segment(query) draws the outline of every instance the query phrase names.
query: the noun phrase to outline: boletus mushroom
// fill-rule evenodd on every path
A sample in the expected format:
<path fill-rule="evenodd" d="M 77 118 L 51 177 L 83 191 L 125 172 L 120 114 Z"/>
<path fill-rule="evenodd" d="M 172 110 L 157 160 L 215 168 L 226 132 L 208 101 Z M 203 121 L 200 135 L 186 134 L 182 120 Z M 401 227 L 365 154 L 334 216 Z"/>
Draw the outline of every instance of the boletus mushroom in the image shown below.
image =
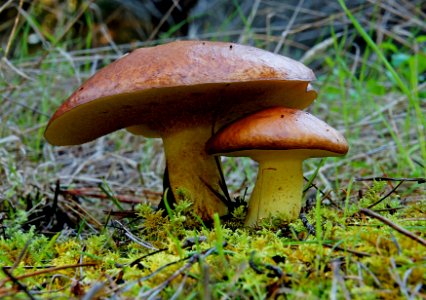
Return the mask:
<path fill-rule="evenodd" d="M 316 92 L 310 88 L 309 82 L 316 79 L 312 71 L 302 64 L 286 57 L 255 48 L 231 43 L 196 41 L 179 41 L 154 47 L 140 48 L 101 69 L 76 90 L 58 109 L 48 123 L 45 136 L 48 142 L 54 145 L 73 145 L 85 143 L 122 128 L 127 128 L 130 132 L 148 137 L 161 137 L 163 141 L 171 189 L 178 201 L 182 191 L 185 197 L 194 203 L 195 212 L 205 219 L 210 218 L 214 212 L 222 214 L 226 213 L 227 208 L 214 191 L 220 192 L 219 184 L 220 176 L 214 158 L 205 152 L 205 143 L 211 135 L 213 126 L 220 126 L 246 114 L 268 107 L 279 105 L 301 109 L 307 107 L 316 97 Z"/>
<path fill-rule="evenodd" d="M 264 218 L 278 214 L 289 221 L 296 219 L 300 213 L 302 198 L 303 182 L 302 163 L 306 158 L 315 157 L 342 156 L 348 152 L 348 145 L 344 137 L 335 129 L 307 112 L 295 109 L 280 107 L 274 107 L 265 109 L 241 118 L 231 124 L 224 127 L 208 140 L 206 147 L 207 153 L 214 155 L 249 157 L 255 160 L 259 163 L 257 178 L 249 203 L 246 225 L 251 225 Z"/>

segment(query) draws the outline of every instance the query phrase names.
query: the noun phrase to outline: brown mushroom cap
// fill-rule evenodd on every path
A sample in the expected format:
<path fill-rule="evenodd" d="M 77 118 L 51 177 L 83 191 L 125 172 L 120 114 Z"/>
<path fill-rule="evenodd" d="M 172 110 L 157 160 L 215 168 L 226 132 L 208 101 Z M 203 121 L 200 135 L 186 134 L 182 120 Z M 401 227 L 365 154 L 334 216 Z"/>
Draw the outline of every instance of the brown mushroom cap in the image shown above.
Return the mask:
<path fill-rule="evenodd" d="M 70 145 L 84 143 L 119 129 L 139 125 L 132 131 L 142 134 L 157 137 L 177 124 L 184 120 L 191 125 L 198 122 L 215 122 L 220 125 L 251 112 L 267 107 L 278 105 L 302 109 L 308 106 L 316 97 L 316 92 L 308 88 L 309 82 L 315 79 L 313 72 L 302 64 L 286 57 L 252 47 L 229 43 L 193 41 L 181 41 L 154 47 L 138 49 L 102 69 L 89 79 L 64 102 L 51 119 L 45 132 L 45 138 L 53 145 Z"/>
<path fill-rule="evenodd" d="M 303 151 L 304 155 L 313 157 L 326 156 L 335 156 L 347 154 L 348 149 L 348 145 L 344 137 L 335 129 L 307 112 L 295 109 L 280 107 L 274 107 L 263 110 L 242 118 L 223 128 L 212 137 L 206 144 L 206 151 L 210 154 L 225 154 L 228 156 L 252 156 L 255 151 L 260 150 L 291 150 L 298 149 L 311 151 Z"/>

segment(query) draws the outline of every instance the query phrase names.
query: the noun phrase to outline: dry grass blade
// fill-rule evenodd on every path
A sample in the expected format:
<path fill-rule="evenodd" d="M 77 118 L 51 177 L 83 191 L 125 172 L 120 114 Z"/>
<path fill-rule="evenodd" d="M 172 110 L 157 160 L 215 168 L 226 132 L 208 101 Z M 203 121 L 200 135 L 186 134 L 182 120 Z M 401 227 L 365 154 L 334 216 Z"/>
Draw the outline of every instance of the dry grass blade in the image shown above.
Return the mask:
<path fill-rule="evenodd" d="M 1 13 L 15 0 L 9 0 L 3 4 L 0 8 L 0 13 Z"/>
<path fill-rule="evenodd" d="M 299 2 L 289 22 L 288 23 L 287 28 L 283 31 L 279 40 L 275 48 L 274 53 L 278 53 L 281 49 L 290 30 L 293 26 L 293 24 L 297 17 L 304 2 L 304 0 L 299 0 Z"/>
<path fill-rule="evenodd" d="M 93 225 L 99 231 L 102 227 L 103 229 L 103 224 L 99 221 L 90 213 L 80 205 L 78 204 L 72 204 L 64 203 L 63 206 L 70 212 L 74 213 L 80 217 L 80 219 L 85 220 Z"/>
<path fill-rule="evenodd" d="M 350 294 L 345 285 L 344 281 L 342 277 L 340 268 L 341 262 L 337 260 L 332 262 L 332 269 L 333 273 L 332 286 L 331 292 L 330 299 L 335 300 L 337 299 L 337 283 L 341 288 L 343 292 L 344 299 L 348 300 L 352 298 L 351 297 Z"/>
<path fill-rule="evenodd" d="M 14 22 L 11 33 L 10 33 L 8 41 L 6 47 L 4 51 L 4 57 L 7 58 L 13 42 L 13 40 L 15 37 L 16 30 L 20 19 L 20 14 L 17 14 L 17 15 Z M 20 0 L 18 5 L 18 9 L 22 8 L 24 0 Z M 2 8 L 3 10 L 3 7 Z"/>
<path fill-rule="evenodd" d="M 157 26 L 153 30 L 148 38 L 148 42 L 149 41 L 153 40 L 156 36 L 159 30 L 164 23 L 165 23 L 172 13 L 174 9 L 179 7 L 179 1 L 181 0 L 173 0 L 173 3 L 168 10 L 164 15 Z"/>
<path fill-rule="evenodd" d="M 8 60 L 6 56 L 3 56 L 1 60 L 3 63 L 17 74 L 23 78 L 30 81 L 34 81 L 35 80 L 26 74 L 21 70 L 16 67 Z"/>

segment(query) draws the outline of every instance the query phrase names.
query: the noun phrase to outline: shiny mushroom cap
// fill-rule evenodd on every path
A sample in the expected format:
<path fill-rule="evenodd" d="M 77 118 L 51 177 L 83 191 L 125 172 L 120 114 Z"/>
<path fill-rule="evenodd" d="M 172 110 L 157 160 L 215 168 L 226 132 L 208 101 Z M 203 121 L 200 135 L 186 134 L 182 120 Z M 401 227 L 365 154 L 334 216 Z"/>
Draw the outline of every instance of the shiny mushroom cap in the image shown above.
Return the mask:
<path fill-rule="evenodd" d="M 247 216 L 245 221 L 246 225 L 252 225 L 264 218 L 280 215 L 284 220 L 291 221 L 296 219 L 300 212 L 302 199 L 303 183 L 303 175 L 302 164 L 304 160 L 310 157 L 339 156 L 348 152 L 348 145 L 343 136 L 336 130 L 310 114 L 300 110 L 281 107 L 272 107 L 244 117 L 224 127 L 208 140 L 205 151 L 210 154 L 233 156 L 247 156 L 259 162 L 259 168 L 255 186 L 250 197 Z"/>
<path fill-rule="evenodd" d="M 207 153 L 212 154 L 223 154 L 229 156 L 256 156 L 255 153 L 261 150 L 305 150 L 301 152 L 308 157 L 337 156 L 346 154 L 348 150 L 348 145 L 345 139 L 338 131 L 309 113 L 300 110 L 282 107 L 272 107 L 241 118 L 229 125 L 225 126 L 208 141 L 206 147 Z"/>
<path fill-rule="evenodd" d="M 158 46 L 138 49 L 110 64 L 99 71 L 76 90 L 59 108 L 51 119 L 45 132 L 45 136 L 49 143 L 56 145 L 69 145 L 85 143 L 101 136 L 122 128 L 128 128 L 135 133 L 155 137 L 161 136 L 171 128 L 178 131 L 181 126 L 191 126 L 199 122 L 223 124 L 248 113 L 267 107 L 278 105 L 302 109 L 308 106 L 316 97 L 316 92 L 310 88 L 309 82 L 315 79 L 313 72 L 303 64 L 286 57 L 248 46 L 230 43 L 199 41 L 179 41 Z"/>

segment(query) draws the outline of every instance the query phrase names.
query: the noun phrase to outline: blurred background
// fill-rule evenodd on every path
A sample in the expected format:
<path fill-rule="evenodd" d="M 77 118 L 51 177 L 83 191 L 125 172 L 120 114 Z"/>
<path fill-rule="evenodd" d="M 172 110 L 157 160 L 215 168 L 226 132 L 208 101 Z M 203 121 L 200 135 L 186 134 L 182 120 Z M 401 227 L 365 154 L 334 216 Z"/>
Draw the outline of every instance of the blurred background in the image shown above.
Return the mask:
<path fill-rule="evenodd" d="M 363 49 L 365 42 L 355 34 L 350 21 L 345 15 L 338 1 L 289 0 L 285 1 L 261 0 L 137 0 L 100 0 L 96 1 L 78 0 L 44 0 L 30 1 L 4 0 L 0 12 L 0 35 L 3 48 L 7 44 L 17 16 L 20 15 L 15 40 L 7 54 L 13 57 L 31 54 L 59 43 L 69 51 L 84 48 L 111 47 L 118 51 L 127 51 L 133 48 L 178 39 L 208 39 L 232 41 L 248 44 L 254 44 L 271 51 L 290 54 L 298 58 L 333 36 L 345 34 L 349 37 L 344 49 L 354 53 Z M 376 1 L 354 0 L 345 2 L 362 25 L 378 43 L 388 39 L 393 39 L 396 45 L 411 46 L 410 37 L 424 30 L 425 2 L 420 0 L 392 1 Z"/>

